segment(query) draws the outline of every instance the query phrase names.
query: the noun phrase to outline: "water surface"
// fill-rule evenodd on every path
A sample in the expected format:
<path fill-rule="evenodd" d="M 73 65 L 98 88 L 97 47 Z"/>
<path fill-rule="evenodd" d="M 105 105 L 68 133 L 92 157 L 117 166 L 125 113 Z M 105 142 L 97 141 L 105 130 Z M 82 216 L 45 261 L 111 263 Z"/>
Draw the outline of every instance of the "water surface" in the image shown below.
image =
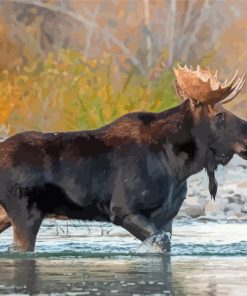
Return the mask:
<path fill-rule="evenodd" d="M 66 221 L 54 226 L 54 222 L 46 221 L 41 228 L 37 242 L 35 254 L 27 254 L 9 253 L 8 246 L 11 242 L 11 229 L 1 235 L 0 252 L 0 294 L 29 295 L 42 295 L 46 294 L 59 295 L 193 295 L 247 295 L 247 224 L 191 223 L 177 223 L 174 227 L 174 234 L 172 240 L 172 250 L 171 255 L 167 255 L 140 253 L 140 242 L 132 237 L 120 228 L 105 224 L 70 222 L 67 228 Z"/>

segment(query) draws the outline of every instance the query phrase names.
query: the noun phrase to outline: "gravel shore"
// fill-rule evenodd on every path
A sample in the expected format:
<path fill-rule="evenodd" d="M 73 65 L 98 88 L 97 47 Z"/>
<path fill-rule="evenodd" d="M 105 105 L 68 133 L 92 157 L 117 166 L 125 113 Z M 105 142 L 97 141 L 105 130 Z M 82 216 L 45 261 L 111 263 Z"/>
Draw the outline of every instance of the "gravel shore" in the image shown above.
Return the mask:
<path fill-rule="evenodd" d="M 226 167 L 219 166 L 219 167 L 216 173 L 216 177 L 218 184 L 218 189 L 215 201 L 211 199 L 208 188 L 208 180 L 207 173 L 203 171 L 193 176 L 188 179 L 188 192 L 187 197 L 176 219 L 192 219 L 200 221 L 212 221 L 225 220 L 231 222 L 247 221 L 247 163 L 236 155 Z"/>

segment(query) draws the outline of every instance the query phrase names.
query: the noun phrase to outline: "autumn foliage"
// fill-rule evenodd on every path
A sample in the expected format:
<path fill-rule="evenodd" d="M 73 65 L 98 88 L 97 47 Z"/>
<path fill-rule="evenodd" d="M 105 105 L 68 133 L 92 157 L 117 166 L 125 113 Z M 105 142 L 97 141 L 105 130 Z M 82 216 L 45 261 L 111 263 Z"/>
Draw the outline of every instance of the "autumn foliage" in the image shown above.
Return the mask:
<path fill-rule="evenodd" d="M 136 110 L 145 110 L 158 111 L 175 105 L 177 101 L 173 91 L 172 84 L 173 76 L 170 71 L 162 70 L 158 79 L 151 80 L 132 71 L 125 73 L 119 73 L 117 68 L 113 66 L 110 54 L 104 54 L 100 60 L 85 59 L 80 52 L 71 50 L 61 50 L 56 53 L 50 53 L 43 61 L 26 65 L 20 70 L 2 70 L 0 82 L 0 124 L 10 127 L 10 134 L 25 130 L 58 131 L 97 128 L 128 112 Z"/>
<path fill-rule="evenodd" d="M 241 73 L 246 72 L 246 59 L 247 5 L 245 1 L 169 0 L 113 0 L 76 1 L 70 0 L 9 0 L 0 2 L 0 134 L 12 134 L 26 130 L 54 131 L 88 129 L 100 127 L 125 113 L 138 110 L 157 111 L 166 109 L 179 103 L 173 91 L 173 79 L 172 66 L 178 62 L 196 65 L 209 66 L 214 69 L 218 68 L 222 80 L 230 76 L 238 67 Z M 245 88 L 236 100 L 229 105 L 241 116 L 247 118 L 245 98 Z"/>

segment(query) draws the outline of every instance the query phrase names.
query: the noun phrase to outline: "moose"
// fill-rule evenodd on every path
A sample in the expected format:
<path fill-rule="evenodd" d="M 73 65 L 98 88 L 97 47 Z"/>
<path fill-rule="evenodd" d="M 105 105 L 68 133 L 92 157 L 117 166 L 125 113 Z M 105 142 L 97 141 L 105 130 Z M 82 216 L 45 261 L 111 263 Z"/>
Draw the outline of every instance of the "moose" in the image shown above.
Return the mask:
<path fill-rule="evenodd" d="M 176 78 L 175 87 L 178 95 L 182 101 L 177 107 L 157 113 L 145 112 L 129 113 L 98 129 L 82 131 L 53 133 L 25 132 L 17 134 L 0 143 L 0 203 L 2 207 L 0 226 L 0 232 L 13 225 L 13 247 L 20 252 L 34 251 L 36 239 L 42 220 L 47 217 L 102 221 L 111 222 L 122 227 L 141 241 L 149 241 L 165 252 L 169 249 L 169 237 L 168 232 L 172 233 L 172 222 L 186 197 L 187 185 L 185 179 L 205 168 L 209 178 L 209 192 L 214 199 L 218 190 L 214 172 L 219 164 L 226 165 L 235 153 L 247 160 L 247 122 L 237 117 L 223 108 L 223 104 L 235 98 L 244 85 L 244 76 L 239 77 L 236 73 L 230 82 L 220 82 L 216 73 L 212 74 L 208 68 L 202 69 L 198 66 L 196 70 L 178 65 L 174 70 Z M 161 235 L 162 240 L 156 239 Z"/>

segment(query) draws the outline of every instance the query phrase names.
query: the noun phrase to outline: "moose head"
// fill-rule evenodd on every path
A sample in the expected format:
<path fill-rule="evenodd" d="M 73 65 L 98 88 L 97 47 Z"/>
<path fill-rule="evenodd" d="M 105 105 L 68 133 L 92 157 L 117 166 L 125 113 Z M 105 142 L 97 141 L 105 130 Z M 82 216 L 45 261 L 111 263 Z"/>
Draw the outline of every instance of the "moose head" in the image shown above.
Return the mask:
<path fill-rule="evenodd" d="M 238 70 L 230 81 L 220 82 L 217 75 L 217 70 L 214 75 L 210 72 L 209 68 L 202 69 L 198 65 L 196 70 L 190 69 L 186 66 L 182 67 L 178 65 L 174 70 L 176 78 L 175 83 L 175 88 L 178 95 L 181 99 L 189 104 L 190 113 L 193 114 L 194 124 L 194 136 L 200 144 L 198 146 L 206 148 L 206 154 L 204 168 L 206 168 L 209 178 L 209 190 L 214 199 L 217 191 L 217 184 L 214 173 L 219 164 L 226 165 L 231 159 L 235 153 L 247 160 L 247 122 L 239 118 L 224 108 L 223 104 L 227 103 L 235 98 L 242 88 L 245 82 L 244 76 L 237 77 Z"/>

